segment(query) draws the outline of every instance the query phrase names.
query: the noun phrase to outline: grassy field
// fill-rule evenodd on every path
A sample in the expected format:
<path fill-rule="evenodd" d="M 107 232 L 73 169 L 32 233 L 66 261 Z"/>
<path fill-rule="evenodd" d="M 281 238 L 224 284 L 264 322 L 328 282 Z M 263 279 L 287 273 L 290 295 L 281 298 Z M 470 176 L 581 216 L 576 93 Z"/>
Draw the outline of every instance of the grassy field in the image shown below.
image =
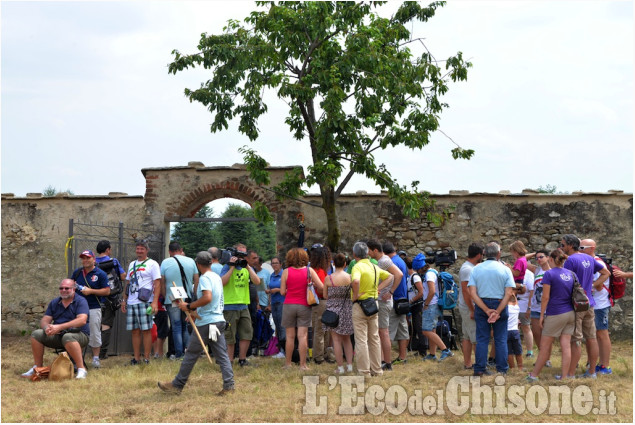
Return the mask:
<path fill-rule="evenodd" d="M 479 381 L 482 392 L 493 394 L 493 411 L 487 411 L 486 395 L 477 397 L 468 392 L 459 393 L 471 404 L 463 404 L 467 409 L 453 408 L 452 395 L 457 393 L 446 387 L 449 382 L 456 382 L 472 374 L 463 370 L 460 351 L 443 363 L 425 362 L 409 353 L 408 363 L 394 366 L 394 370 L 381 377 L 362 379 L 352 374 L 339 381 L 331 364 L 311 365 L 311 371 L 281 370 L 282 360 L 267 358 L 254 358 L 252 367 L 243 368 L 235 367 L 236 392 L 221 398 L 215 395 L 222 387 L 218 366 L 210 366 L 206 358 L 200 358 L 182 395 L 166 395 L 157 388 L 157 381 L 169 381 L 175 376 L 180 363 L 167 360 L 157 360 L 146 366 L 128 366 L 129 356 L 112 357 L 103 362 L 100 370 L 89 369 L 86 381 L 32 382 L 19 376 L 33 365 L 28 337 L 2 337 L 2 422 L 167 422 L 171 423 L 204 422 L 544 422 L 633 422 L 633 346 L 631 342 L 614 343 L 612 359 L 613 376 L 599 376 L 597 380 L 572 380 L 563 384 L 553 378 L 559 364 L 559 348 L 554 348 L 553 360 L 554 368 L 542 370 L 540 384 L 531 386 L 525 382 L 526 372 L 512 371 L 505 377 L 486 377 Z M 559 405 L 552 400 L 545 406 L 544 397 L 554 389 L 572 393 L 564 399 L 573 400 L 573 410 L 558 414 L 554 409 Z M 45 364 L 50 365 L 56 356 L 49 350 L 45 356 Z M 303 380 L 318 384 L 304 386 Z M 352 381 L 364 387 L 351 387 Z M 582 401 L 590 397 L 590 404 Z"/>

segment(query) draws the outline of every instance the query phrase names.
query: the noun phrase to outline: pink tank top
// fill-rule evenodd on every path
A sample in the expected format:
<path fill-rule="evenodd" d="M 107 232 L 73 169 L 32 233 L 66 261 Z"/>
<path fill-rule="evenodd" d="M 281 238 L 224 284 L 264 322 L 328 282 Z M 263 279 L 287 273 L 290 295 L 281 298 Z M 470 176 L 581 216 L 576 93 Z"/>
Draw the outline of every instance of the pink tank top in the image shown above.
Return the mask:
<path fill-rule="evenodd" d="M 290 267 L 287 268 L 288 274 L 286 283 L 287 289 L 284 304 L 296 304 L 308 306 L 306 293 L 307 287 L 307 268 L 297 269 Z"/>

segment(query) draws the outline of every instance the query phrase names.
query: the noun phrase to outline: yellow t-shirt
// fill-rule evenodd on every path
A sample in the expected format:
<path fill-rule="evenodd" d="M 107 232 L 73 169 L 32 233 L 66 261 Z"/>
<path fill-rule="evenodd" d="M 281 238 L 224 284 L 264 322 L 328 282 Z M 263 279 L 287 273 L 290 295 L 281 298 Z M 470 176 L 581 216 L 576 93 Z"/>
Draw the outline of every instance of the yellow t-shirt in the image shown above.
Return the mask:
<path fill-rule="evenodd" d="M 380 281 L 382 281 L 390 276 L 389 272 L 381 269 L 377 266 L 371 263 L 369 259 L 367 258 L 361 260 L 356 263 L 352 270 L 351 275 L 351 280 L 359 280 L 360 283 L 358 300 L 363 300 L 369 298 L 378 298 L 378 292 L 377 288 Z"/>

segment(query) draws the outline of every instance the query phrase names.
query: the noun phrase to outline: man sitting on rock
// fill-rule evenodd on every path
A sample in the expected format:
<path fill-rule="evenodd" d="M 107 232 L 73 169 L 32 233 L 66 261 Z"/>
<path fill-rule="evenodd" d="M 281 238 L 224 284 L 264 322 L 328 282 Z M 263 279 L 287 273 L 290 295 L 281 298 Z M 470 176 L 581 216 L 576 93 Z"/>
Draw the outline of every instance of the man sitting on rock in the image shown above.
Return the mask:
<path fill-rule="evenodd" d="M 87 374 L 83 360 L 83 349 L 87 346 L 89 339 L 89 327 L 87 323 L 89 312 L 88 304 L 85 298 L 75 295 L 75 282 L 71 279 L 63 279 L 59 285 L 60 296 L 50 302 L 40 324 L 41 328 L 32 332 L 31 337 L 32 352 L 35 364 L 30 370 L 20 376 L 29 377 L 35 373 L 35 368 L 43 366 L 44 347 L 62 349 L 66 350 L 77 366 L 77 379 L 85 379 Z"/>

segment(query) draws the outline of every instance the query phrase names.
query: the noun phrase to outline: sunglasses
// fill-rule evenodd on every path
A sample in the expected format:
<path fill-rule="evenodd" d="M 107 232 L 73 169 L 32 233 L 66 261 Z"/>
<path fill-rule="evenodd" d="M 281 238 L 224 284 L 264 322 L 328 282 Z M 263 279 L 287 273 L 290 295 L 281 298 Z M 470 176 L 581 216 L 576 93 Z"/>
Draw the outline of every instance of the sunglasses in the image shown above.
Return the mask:
<path fill-rule="evenodd" d="M 61 291 L 66 290 L 70 290 L 74 288 L 71 287 L 59 287 L 60 292 Z"/>
<path fill-rule="evenodd" d="M 579 250 L 584 250 L 592 247 L 590 246 L 581 246 L 580 245 Z"/>
<path fill-rule="evenodd" d="M 542 256 L 536 256 L 536 259 L 539 260 L 546 258 L 544 255 Z"/>

